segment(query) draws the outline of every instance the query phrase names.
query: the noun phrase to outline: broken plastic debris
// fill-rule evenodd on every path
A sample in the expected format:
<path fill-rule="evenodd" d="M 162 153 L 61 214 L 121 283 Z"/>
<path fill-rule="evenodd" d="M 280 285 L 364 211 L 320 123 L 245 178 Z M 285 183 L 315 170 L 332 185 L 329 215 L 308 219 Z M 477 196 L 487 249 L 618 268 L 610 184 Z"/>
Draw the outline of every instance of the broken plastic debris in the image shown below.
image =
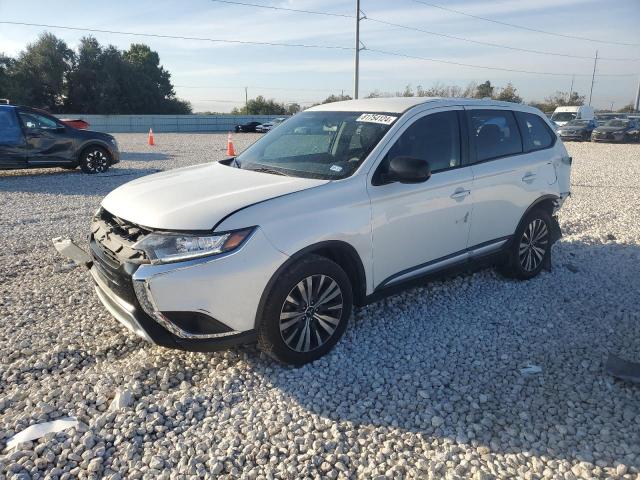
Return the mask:
<path fill-rule="evenodd" d="M 61 255 L 74 261 L 79 265 L 87 265 L 92 261 L 88 254 L 74 243 L 70 238 L 57 237 L 52 239 L 53 246 Z"/>
<path fill-rule="evenodd" d="M 520 369 L 520 373 L 524 375 L 531 375 L 538 374 L 542 372 L 542 368 L 539 366 L 531 364 L 527 364 L 527 366 Z"/>
<path fill-rule="evenodd" d="M 37 424 L 32 425 L 10 438 L 7 443 L 6 448 L 11 449 L 15 447 L 21 443 L 31 441 L 42 437 L 49 433 L 56 433 L 66 429 L 76 427 L 79 422 L 75 417 L 65 417 L 54 421 Z"/>

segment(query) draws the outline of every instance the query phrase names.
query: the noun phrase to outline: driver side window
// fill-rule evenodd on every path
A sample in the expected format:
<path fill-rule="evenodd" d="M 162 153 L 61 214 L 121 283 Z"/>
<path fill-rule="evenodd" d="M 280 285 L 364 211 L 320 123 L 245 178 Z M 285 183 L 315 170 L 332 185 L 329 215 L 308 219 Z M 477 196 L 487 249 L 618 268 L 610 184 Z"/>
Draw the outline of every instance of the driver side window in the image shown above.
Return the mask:
<path fill-rule="evenodd" d="M 378 173 L 386 173 L 390 160 L 399 156 L 405 156 L 428 160 L 432 174 L 461 165 L 461 153 L 460 130 L 457 111 L 448 111 L 429 114 L 417 120 L 403 132 L 401 136 L 391 148 L 380 165 Z"/>
<path fill-rule="evenodd" d="M 47 117 L 31 112 L 19 112 L 20 117 L 25 127 L 29 129 L 55 129 L 59 126 L 55 121 Z"/>

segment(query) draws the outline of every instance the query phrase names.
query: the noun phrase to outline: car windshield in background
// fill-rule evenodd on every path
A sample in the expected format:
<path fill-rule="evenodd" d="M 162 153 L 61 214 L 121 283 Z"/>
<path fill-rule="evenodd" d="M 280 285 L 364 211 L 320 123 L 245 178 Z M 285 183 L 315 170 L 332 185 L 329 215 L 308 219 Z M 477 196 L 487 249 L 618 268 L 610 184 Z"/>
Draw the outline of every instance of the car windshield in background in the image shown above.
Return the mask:
<path fill-rule="evenodd" d="M 562 121 L 566 122 L 575 119 L 576 115 L 576 113 L 572 112 L 559 112 L 553 114 L 551 120 L 556 121 Z"/>
<path fill-rule="evenodd" d="M 244 169 L 260 170 L 300 177 L 327 179 L 339 179 L 348 177 L 356 170 L 398 117 L 396 114 L 352 112 L 302 112 L 283 123 L 262 138 L 237 157 L 237 165 Z"/>
<path fill-rule="evenodd" d="M 569 122 L 568 121 L 567 126 L 585 126 L 589 125 L 590 121 L 588 120 L 573 120 Z"/>
<path fill-rule="evenodd" d="M 629 123 L 630 122 L 626 120 L 614 119 L 615 120 L 610 120 L 605 123 L 604 126 L 609 127 L 626 127 Z"/>

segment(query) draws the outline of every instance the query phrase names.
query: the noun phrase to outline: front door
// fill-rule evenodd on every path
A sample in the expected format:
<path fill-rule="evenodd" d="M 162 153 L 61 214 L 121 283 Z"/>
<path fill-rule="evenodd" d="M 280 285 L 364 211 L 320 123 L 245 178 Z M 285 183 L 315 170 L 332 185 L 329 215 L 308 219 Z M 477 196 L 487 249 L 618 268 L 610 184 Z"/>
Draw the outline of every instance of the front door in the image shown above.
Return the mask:
<path fill-rule="evenodd" d="M 470 167 L 463 164 L 463 144 L 460 126 L 461 108 L 436 109 L 421 115 L 397 134 L 372 176 L 368 189 L 372 207 L 372 230 L 374 285 L 380 288 L 466 259 L 466 252 L 472 206 L 472 173 Z M 397 156 L 408 156 L 428 160 L 433 174 L 426 182 L 416 184 L 403 184 L 399 183 L 377 184 L 380 173 L 384 173 L 390 160 Z"/>
<path fill-rule="evenodd" d="M 0 169 L 17 168 L 21 168 L 26 167 L 26 145 L 24 136 L 17 118 L 14 108 L 2 108 L 0 111 Z"/>
<path fill-rule="evenodd" d="M 21 110 L 19 115 L 25 130 L 25 134 L 27 145 L 27 160 L 30 167 L 57 165 L 74 162 L 73 153 L 74 155 L 73 141 L 66 131 L 66 127 L 51 117 L 28 110 Z"/>

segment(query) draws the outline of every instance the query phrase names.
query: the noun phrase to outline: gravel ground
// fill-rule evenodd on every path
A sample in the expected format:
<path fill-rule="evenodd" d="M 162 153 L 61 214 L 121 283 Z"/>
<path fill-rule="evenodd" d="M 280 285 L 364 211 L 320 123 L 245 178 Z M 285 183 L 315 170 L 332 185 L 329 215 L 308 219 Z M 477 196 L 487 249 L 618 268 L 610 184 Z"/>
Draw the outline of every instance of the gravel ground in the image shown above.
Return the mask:
<path fill-rule="evenodd" d="M 609 352 L 640 361 L 640 189 L 640 145 L 568 144 L 574 158 L 573 195 L 567 202 L 560 218 L 565 237 L 554 247 L 554 269 L 529 282 L 506 281 L 491 270 L 430 284 L 360 309 L 336 350 L 314 364 L 296 370 L 276 364 L 251 346 L 212 354 L 176 352 L 151 346 L 131 335 L 105 312 L 90 286 L 88 273 L 67 263 L 52 250 L 50 238 L 62 235 L 85 239 L 91 214 L 107 192 L 130 179 L 156 171 L 223 158 L 225 135 L 157 134 L 155 147 L 147 147 L 144 134 L 117 135 L 125 160 L 104 175 L 89 176 L 59 169 L 0 172 L 0 452 L 0 478 L 175 478 L 179 477 L 314 478 L 640 478 L 640 388 L 604 375 L 603 365 Z M 81 420 L 80 426 L 4 451 L 8 438 L 32 424 L 72 415 Z M 116 392 L 132 395 L 133 404 L 111 412 L 109 406 Z M 258 136 L 235 135 L 236 148 L 243 149 Z M 540 366 L 541 373 L 525 375 L 520 370 L 530 364 Z"/>

